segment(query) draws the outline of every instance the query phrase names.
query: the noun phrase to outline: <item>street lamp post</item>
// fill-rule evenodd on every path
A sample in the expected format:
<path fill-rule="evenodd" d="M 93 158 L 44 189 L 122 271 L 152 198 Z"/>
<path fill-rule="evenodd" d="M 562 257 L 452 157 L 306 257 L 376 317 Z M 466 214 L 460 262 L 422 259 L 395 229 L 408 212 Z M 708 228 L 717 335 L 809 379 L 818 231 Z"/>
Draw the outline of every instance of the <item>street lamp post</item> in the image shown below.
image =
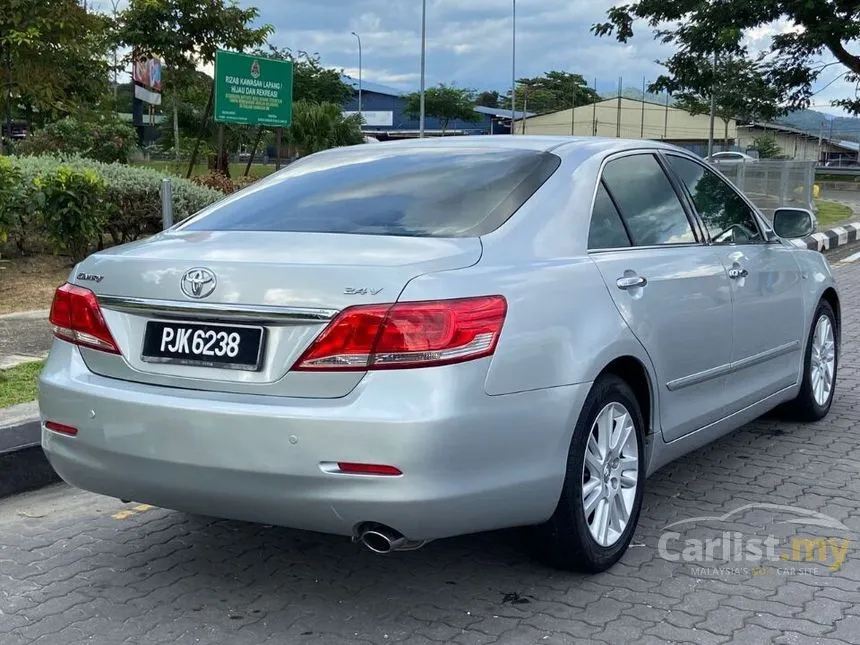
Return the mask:
<path fill-rule="evenodd" d="M 511 134 L 515 134 L 515 119 L 516 97 L 516 0 L 512 0 L 512 16 L 513 20 L 512 35 L 512 75 L 511 98 Z"/>
<path fill-rule="evenodd" d="M 426 0 L 422 0 L 421 42 L 420 99 L 419 138 L 424 138 L 425 134 L 425 77 L 426 55 Z"/>
<path fill-rule="evenodd" d="M 356 37 L 358 42 L 359 56 L 359 70 L 358 103 L 358 113 L 361 120 L 362 116 L 362 44 L 360 36 L 355 32 L 351 33 Z"/>

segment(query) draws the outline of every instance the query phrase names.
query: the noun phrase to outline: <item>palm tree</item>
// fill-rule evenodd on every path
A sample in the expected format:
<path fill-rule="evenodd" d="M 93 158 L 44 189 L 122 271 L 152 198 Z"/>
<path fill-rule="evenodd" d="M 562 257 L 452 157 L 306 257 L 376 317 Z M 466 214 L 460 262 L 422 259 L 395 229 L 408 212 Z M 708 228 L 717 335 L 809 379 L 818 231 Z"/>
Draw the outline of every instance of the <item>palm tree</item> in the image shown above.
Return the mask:
<path fill-rule="evenodd" d="M 332 103 L 320 103 L 304 101 L 297 101 L 293 107 L 292 125 L 285 131 L 286 142 L 302 156 L 334 147 L 361 144 L 364 140 L 360 129 L 361 123 L 359 115 L 344 117 L 340 107 Z"/>

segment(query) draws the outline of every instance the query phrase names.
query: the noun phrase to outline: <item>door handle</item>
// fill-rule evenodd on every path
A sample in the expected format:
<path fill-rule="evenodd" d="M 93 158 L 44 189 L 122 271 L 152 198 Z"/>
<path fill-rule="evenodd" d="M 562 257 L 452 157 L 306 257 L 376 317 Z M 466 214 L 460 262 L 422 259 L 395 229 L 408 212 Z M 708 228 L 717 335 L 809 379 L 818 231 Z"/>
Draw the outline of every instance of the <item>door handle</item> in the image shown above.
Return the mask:
<path fill-rule="evenodd" d="M 643 287 L 647 285 L 647 281 L 645 277 L 633 275 L 635 276 L 624 276 L 617 279 L 616 283 L 618 288 L 622 290 L 627 290 L 629 289 Z"/>
<path fill-rule="evenodd" d="M 749 274 L 748 270 L 742 267 L 736 266 L 729 269 L 728 272 L 729 278 L 734 279 L 746 278 Z"/>

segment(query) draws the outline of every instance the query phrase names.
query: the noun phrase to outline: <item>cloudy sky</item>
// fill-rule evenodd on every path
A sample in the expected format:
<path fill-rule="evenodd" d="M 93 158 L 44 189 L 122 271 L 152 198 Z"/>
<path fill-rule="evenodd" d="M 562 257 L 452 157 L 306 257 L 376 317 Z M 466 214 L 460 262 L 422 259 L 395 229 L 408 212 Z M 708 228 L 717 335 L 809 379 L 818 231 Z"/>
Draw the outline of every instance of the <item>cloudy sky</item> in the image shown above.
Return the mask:
<path fill-rule="evenodd" d="M 273 40 L 279 46 L 319 53 L 324 64 L 357 76 L 358 66 L 357 42 L 351 31 L 361 34 L 364 53 L 364 78 L 406 90 L 419 88 L 421 0 L 238 0 L 242 6 L 256 6 L 260 11 L 260 22 L 275 25 Z M 591 25 L 604 19 L 607 9 L 623 0 L 517 0 L 517 77 L 536 76 L 553 69 L 580 72 L 591 84 L 596 77 L 600 93 L 613 91 L 622 75 L 625 87 L 641 87 L 643 76 L 652 81 L 662 70 L 656 61 L 671 54 L 671 50 L 653 40 L 650 28 L 640 24 L 633 40 L 624 46 L 610 37 L 598 38 L 588 31 Z M 511 62 L 512 0 L 427 0 L 427 84 L 452 83 L 471 89 L 507 91 L 510 86 Z M 826 69 L 816 89 L 822 90 L 814 99 L 815 110 L 841 113 L 829 106 L 830 99 L 853 95 L 856 87 L 839 81 L 823 88 L 844 70 L 840 65 Z M 780 23 L 755 30 L 750 36 L 752 48 L 766 48 L 773 33 L 792 28 L 788 24 Z M 112 0 L 90 0 L 108 10 Z M 121 8 L 127 0 L 118 0 Z"/>
<path fill-rule="evenodd" d="M 419 86 L 421 2 L 417 0 L 241 0 L 242 5 L 252 4 L 260 8 L 261 20 L 276 26 L 275 43 L 320 54 L 324 64 L 344 69 L 355 76 L 358 68 L 357 42 L 351 31 L 361 34 L 364 53 L 364 78 L 404 89 L 415 89 Z M 608 92 L 617 86 L 619 75 L 623 77 L 625 87 L 641 87 L 642 78 L 653 79 L 662 71 L 656 61 L 672 53 L 667 47 L 654 41 L 649 27 L 640 25 L 633 40 L 624 46 L 610 37 L 598 38 L 588 31 L 593 23 L 603 20 L 608 8 L 619 1 L 607 0 L 518 0 L 517 5 L 517 76 L 536 76 L 553 69 L 579 72 L 591 82 L 596 78 L 599 92 Z M 505 90 L 510 88 L 512 12 L 512 0 L 427 0 L 427 84 L 454 82 L 463 88 Z M 838 112 L 829 108 L 829 99 L 854 93 L 854 87 L 838 81 L 815 97 L 815 109 Z M 752 47 L 767 47 L 771 34 L 791 27 L 784 23 L 756 30 L 751 36 Z M 819 87 L 834 79 L 842 70 L 837 65 L 825 72 Z"/>
<path fill-rule="evenodd" d="M 275 25 L 277 44 L 320 53 L 325 64 L 345 68 L 349 74 L 357 74 L 357 43 L 352 31 L 361 35 L 364 52 L 364 78 L 406 89 L 417 88 L 419 83 L 421 0 L 241 0 L 252 1 L 261 11 L 261 20 Z M 625 75 L 625 85 L 640 86 L 643 75 L 655 77 L 660 68 L 653 61 L 664 53 L 646 31 L 631 44 L 624 46 L 608 38 L 599 39 L 590 34 L 589 26 L 604 16 L 611 0 L 520 0 L 517 4 L 517 76 L 535 76 L 552 69 L 575 71 L 592 81 L 596 76 L 601 90 L 616 86 L 619 73 Z M 427 84 L 455 82 L 464 88 L 505 90 L 510 86 L 511 62 L 512 0 L 427 0 Z"/>

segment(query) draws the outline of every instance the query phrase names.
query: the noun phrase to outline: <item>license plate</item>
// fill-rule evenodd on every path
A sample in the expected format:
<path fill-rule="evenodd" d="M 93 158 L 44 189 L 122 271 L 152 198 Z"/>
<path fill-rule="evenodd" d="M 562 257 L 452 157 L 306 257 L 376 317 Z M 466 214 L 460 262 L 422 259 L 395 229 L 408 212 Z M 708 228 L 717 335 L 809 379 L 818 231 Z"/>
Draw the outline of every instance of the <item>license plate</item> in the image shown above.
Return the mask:
<path fill-rule="evenodd" d="M 146 327 L 142 355 L 142 361 L 154 363 L 168 363 L 203 366 L 228 369 L 255 371 L 260 369 L 262 356 L 264 332 L 263 327 L 160 321 L 148 321 Z"/>

